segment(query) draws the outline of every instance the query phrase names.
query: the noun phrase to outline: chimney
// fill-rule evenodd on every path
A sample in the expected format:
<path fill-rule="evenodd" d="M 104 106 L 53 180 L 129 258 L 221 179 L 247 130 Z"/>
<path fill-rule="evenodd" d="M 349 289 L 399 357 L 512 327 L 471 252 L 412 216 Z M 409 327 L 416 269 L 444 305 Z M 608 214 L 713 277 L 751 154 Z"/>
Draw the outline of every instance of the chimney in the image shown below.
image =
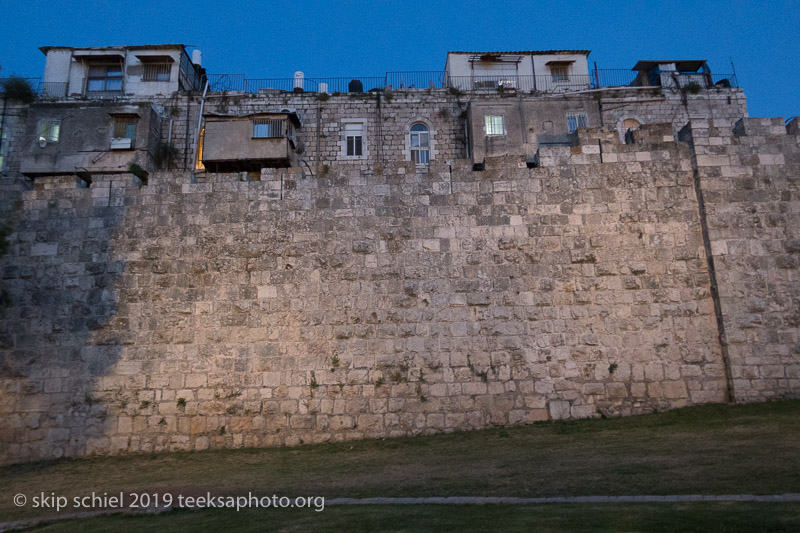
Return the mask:
<path fill-rule="evenodd" d="M 195 48 L 192 52 L 192 63 L 198 66 L 201 66 L 202 62 L 202 54 L 200 50 Z"/>

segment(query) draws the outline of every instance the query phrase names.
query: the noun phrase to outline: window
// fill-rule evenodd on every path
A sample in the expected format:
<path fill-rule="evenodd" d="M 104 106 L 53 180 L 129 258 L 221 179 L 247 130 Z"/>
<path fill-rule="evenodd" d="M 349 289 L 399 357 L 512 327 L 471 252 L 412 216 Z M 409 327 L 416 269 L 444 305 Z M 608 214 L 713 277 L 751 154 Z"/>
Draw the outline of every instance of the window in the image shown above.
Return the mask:
<path fill-rule="evenodd" d="M 412 125 L 410 129 L 410 143 L 411 159 L 417 164 L 428 164 L 430 160 L 430 145 L 429 132 L 428 127 L 424 124 L 418 123 Z"/>
<path fill-rule="evenodd" d="M 623 130 L 625 131 L 638 129 L 640 125 L 639 121 L 633 118 L 628 118 L 623 121 L 622 126 Z"/>
<path fill-rule="evenodd" d="M 364 125 L 363 123 L 347 123 L 345 126 L 346 152 L 347 156 L 359 157 L 363 156 L 363 147 Z"/>
<path fill-rule="evenodd" d="M 134 117 L 116 117 L 114 120 L 114 128 L 112 137 L 117 138 L 126 138 L 135 141 L 136 133 L 136 127 L 137 119 Z"/>
<path fill-rule="evenodd" d="M 87 92 L 121 92 L 122 88 L 122 67 L 119 65 L 91 65 L 89 69 L 87 81 Z"/>
<path fill-rule="evenodd" d="M 4 130 L 0 129 L 0 171 L 4 170 L 4 166 L 8 153 L 8 141 L 6 133 Z"/>
<path fill-rule="evenodd" d="M 197 144 L 197 149 L 195 165 L 195 170 L 205 170 L 205 167 L 202 161 L 204 144 L 205 127 L 203 126 L 199 134 Z"/>
<path fill-rule="evenodd" d="M 142 81 L 155 81 L 166 82 L 170 81 L 171 65 L 170 63 L 145 63 L 143 66 L 143 72 Z"/>
<path fill-rule="evenodd" d="M 283 137 L 286 129 L 286 121 L 280 119 L 262 118 L 252 119 L 253 129 L 252 138 L 278 138 Z"/>
<path fill-rule="evenodd" d="M 587 127 L 588 123 L 588 119 L 586 113 L 569 113 L 567 116 L 568 127 L 569 133 L 574 133 L 578 128 Z"/>
<path fill-rule="evenodd" d="M 623 141 L 627 144 L 633 143 L 633 137 L 632 132 L 636 130 L 640 127 L 639 121 L 634 118 L 628 118 L 623 121 L 621 127 L 621 136 Z"/>
<path fill-rule="evenodd" d="M 39 119 L 37 126 L 37 138 L 40 143 L 58 142 L 60 133 L 60 120 L 48 118 Z"/>
<path fill-rule="evenodd" d="M 550 68 L 552 80 L 553 82 L 557 82 L 568 81 L 569 77 L 568 75 L 569 69 L 568 65 L 551 65 Z"/>
<path fill-rule="evenodd" d="M 492 135 L 504 135 L 505 133 L 504 129 L 503 116 L 485 116 L 485 130 L 487 136 Z"/>

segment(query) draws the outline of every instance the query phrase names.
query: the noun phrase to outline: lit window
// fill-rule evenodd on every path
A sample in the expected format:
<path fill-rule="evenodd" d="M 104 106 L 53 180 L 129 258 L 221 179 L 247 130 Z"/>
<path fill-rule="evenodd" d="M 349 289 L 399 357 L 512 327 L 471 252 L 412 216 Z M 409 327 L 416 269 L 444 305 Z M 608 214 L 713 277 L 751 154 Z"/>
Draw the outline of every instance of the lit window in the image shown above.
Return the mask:
<path fill-rule="evenodd" d="M 39 119 L 37 126 L 37 137 L 39 142 L 58 142 L 60 133 L 60 120 L 48 118 Z"/>
<path fill-rule="evenodd" d="M 203 126 L 199 134 L 197 144 L 197 149 L 195 165 L 195 170 L 205 170 L 205 167 L 202 161 L 204 144 L 205 127 Z"/>
<path fill-rule="evenodd" d="M 170 74 L 172 65 L 169 63 L 145 63 L 143 66 L 143 72 L 142 81 L 155 81 L 166 82 L 170 81 Z"/>
<path fill-rule="evenodd" d="M 571 113 L 567 115 L 568 129 L 570 134 L 571 133 L 575 132 L 578 128 L 587 127 L 588 123 L 588 119 L 586 113 Z"/>
<path fill-rule="evenodd" d="M 135 141 L 136 133 L 136 118 L 132 117 L 116 117 L 114 120 L 113 138 L 126 138 Z"/>
<path fill-rule="evenodd" d="M 119 65 L 95 65 L 89 67 L 87 82 L 87 92 L 121 92 L 122 88 L 122 67 Z"/>
<path fill-rule="evenodd" d="M 485 127 L 486 135 L 504 135 L 505 133 L 503 120 L 504 116 L 485 116 Z"/>
<path fill-rule="evenodd" d="M 568 73 L 570 68 L 566 65 L 551 65 L 550 68 L 552 80 L 553 82 L 557 82 L 568 81 L 569 78 Z"/>
<path fill-rule="evenodd" d="M 418 123 L 411 126 L 410 133 L 410 140 L 411 160 L 418 164 L 428 164 L 430 160 L 430 148 L 429 131 L 427 126 L 420 123 Z"/>
<path fill-rule="evenodd" d="M 363 123 L 345 123 L 346 153 L 347 156 L 359 157 L 363 156 L 363 147 L 364 125 Z"/>

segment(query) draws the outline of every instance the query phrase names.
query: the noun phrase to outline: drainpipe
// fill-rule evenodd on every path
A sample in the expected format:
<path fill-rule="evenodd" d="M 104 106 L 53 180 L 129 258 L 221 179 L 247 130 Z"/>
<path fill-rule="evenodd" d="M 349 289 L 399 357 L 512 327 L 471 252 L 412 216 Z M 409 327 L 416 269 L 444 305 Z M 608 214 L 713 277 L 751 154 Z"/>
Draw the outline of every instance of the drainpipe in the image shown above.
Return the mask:
<path fill-rule="evenodd" d="M 192 151 L 193 156 L 197 153 L 197 149 L 202 122 L 203 116 L 204 103 L 207 93 L 209 84 L 207 79 L 206 82 L 201 100 L 200 108 L 199 112 L 198 123 Z M 188 120 L 187 122 L 187 129 L 188 127 Z M 187 109 L 188 111 L 188 104 Z"/>

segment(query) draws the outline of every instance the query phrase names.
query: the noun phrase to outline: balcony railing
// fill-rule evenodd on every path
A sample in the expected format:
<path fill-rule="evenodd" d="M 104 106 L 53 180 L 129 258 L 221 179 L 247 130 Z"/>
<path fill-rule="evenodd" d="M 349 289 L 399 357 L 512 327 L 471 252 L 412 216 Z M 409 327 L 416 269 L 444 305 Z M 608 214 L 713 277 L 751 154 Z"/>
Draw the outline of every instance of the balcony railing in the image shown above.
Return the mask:
<path fill-rule="evenodd" d="M 249 79 L 243 74 L 208 74 L 209 90 L 213 92 L 229 91 L 250 93 L 289 92 L 293 91 L 339 93 L 391 90 L 408 90 L 451 89 L 465 91 L 512 93 L 517 92 L 537 94 L 564 93 L 613 87 L 658 86 L 659 80 L 653 82 L 641 77 L 637 71 L 621 69 L 597 69 L 586 75 L 555 76 L 551 75 L 522 76 L 518 75 L 466 76 L 447 76 L 445 71 L 388 72 L 382 77 L 279 78 Z M 696 81 L 704 89 L 716 86 L 738 88 L 735 76 L 727 74 L 688 74 L 680 73 L 681 87 Z"/>
<path fill-rule="evenodd" d="M 561 77 L 549 75 L 525 76 L 512 75 L 476 76 L 447 76 L 446 71 L 420 71 L 386 72 L 384 76 L 360 77 L 282 78 L 249 79 L 243 74 L 208 74 L 209 90 L 213 92 L 242 92 L 256 94 L 260 93 L 296 91 L 338 93 L 390 90 L 422 90 L 451 88 L 459 91 L 496 92 L 521 92 L 539 94 L 575 92 L 585 90 L 612 87 L 658 86 L 660 78 L 651 81 L 641 77 L 637 71 L 622 69 L 595 69 L 587 75 Z M 697 83 L 702 89 L 739 87 L 735 74 L 677 73 L 681 87 L 685 88 L 693 82 Z M 67 82 L 42 82 L 40 78 L 22 78 L 28 82 L 39 98 L 62 98 L 67 96 Z M 88 96 L 120 95 L 121 91 L 87 92 Z"/>

